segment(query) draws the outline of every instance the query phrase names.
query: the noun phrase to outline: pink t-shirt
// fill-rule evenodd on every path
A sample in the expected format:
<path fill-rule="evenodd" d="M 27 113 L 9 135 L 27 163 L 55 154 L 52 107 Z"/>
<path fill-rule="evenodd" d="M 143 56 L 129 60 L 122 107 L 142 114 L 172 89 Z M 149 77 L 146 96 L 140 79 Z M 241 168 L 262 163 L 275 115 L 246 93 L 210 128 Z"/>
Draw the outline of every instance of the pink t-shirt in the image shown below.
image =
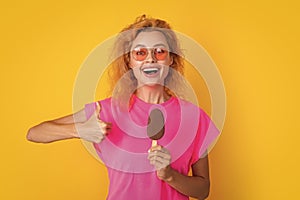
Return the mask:
<path fill-rule="evenodd" d="M 107 168 L 110 182 L 107 200 L 154 200 L 152 199 L 160 200 L 188 200 L 189 198 L 176 190 L 163 181 L 157 178 L 156 171 L 147 158 L 148 152 L 151 146 L 151 140 L 147 135 L 147 126 L 149 113 L 152 109 L 157 108 L 161 110 L 165 119 L 165 133 L 163 137 L 158 140 L 158 144 L 168 149 L 171 155 L 172 159 L 171 167 L 181 173 L 187 175 L 190 167 L 204 155 L 210 144 L 215 141 L 219 134 L 219 132 L 205 112 L 196 106 L 186 101 L 173 97 L 161 104 L 150 104 L 143 101 L 135 96 L 133 96 L 132 106 L 128 112 L 118 108 L 110 98 L 100 101 L 101 107 L 101 120 L 112 123 L 112 129 L 109 135 L 99 144 L 94 143 L 94 146 L 100 158 L 105 164 Z M 89 119 L 95 109 L 95 103 L 90 103 L 85 106 L 86 115 Z"/>

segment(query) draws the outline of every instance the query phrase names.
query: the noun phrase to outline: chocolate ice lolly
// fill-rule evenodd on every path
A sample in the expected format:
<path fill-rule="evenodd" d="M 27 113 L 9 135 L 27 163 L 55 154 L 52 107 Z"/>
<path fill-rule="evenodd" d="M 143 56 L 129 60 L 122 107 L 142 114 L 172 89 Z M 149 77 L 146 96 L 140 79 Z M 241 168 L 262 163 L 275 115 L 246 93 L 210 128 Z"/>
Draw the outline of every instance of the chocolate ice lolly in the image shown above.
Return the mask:
<path fill-rule="evenodd" d="M 158 140 L 163 137 L 165 129 L 164 117 L 162 112 L 158 109 L 153 109 L 150 113 L 150 114 L 148 118 L 147 134 L 150 139 L 152 139 L 152 147 L 156 146 L 157 144 L 157 140 Z"/>

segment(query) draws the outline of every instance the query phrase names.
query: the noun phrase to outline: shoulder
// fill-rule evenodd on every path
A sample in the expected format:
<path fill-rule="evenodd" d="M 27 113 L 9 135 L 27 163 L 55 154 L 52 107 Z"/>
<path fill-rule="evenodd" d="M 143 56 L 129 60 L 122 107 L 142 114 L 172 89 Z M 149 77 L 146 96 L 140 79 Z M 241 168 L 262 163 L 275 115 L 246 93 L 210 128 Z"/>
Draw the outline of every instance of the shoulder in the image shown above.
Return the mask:
<path fill-rule="evenodd" d="M 111 105 L 112 98 L 110 96 L 109 98 L 101 99 L 103 100 L 98 100 L 98 102 L 99 102 L 101 106 L 106 106 Z"/>
<path fill-rule="evenodd" d="M 199 111 L 200 112 L 204 112 L 202 108 L 195 104 L 190 101 L 180 98 L 176 97 L 175 98 L 177 101 L 179 106 L 184 107 L 182 108 L 187 108 Z"/>
<path fill-rule="evenodd" d="M 95 101 L 93 102 L 86 103 L 84 107 L 84 112 L 85 110 L 86 116 L 87 118 L 91 118 L 90 117 L 95 110 L 96 108 L 96 102 L 98 102 L 101 107 L 101 113 L 103 110 L 107 110 L 107 108 L 110 108 L 111 97 L 104 99 Z"/>
<path fill-rule="evenodd" d="M 176 99 L 178 102 L 178 106 L 180 106 L 181 110 L 182 111 L 187 110 L 185 111 L 190 113 L 190 115 L 196 115 L 200 122 L 202 123 L 206 123 L 210 122 L 210 118 L 206 111 L 199 106 L 187 100 L 176 97 Z"/>

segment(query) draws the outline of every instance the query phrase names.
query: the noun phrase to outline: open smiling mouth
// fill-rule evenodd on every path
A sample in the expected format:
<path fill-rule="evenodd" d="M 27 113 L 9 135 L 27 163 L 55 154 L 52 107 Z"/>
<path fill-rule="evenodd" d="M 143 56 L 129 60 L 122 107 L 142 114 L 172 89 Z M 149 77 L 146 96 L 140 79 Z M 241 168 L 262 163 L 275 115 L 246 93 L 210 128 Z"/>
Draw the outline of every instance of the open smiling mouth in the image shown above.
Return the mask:
<path fill-rule="evenodd" d="M 154 68 L 145 68 L 141 70 L 147 75 L 155 75 L 156 74 L 161 70 L 158 68 L 152 67 Z"/>

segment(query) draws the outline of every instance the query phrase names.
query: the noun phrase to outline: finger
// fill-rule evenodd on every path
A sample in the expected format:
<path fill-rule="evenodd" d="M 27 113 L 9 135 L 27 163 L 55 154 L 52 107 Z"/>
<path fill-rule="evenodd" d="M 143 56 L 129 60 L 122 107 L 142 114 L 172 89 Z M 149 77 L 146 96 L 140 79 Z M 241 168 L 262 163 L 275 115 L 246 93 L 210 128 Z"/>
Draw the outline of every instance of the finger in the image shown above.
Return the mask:
<path fill-rule="evenodd" d="M 155 157 L 159 157 L 165 160 L 171 160 L 171 155 L 167 153 L 156 151 L 154 152 L 152 152 L 148 153 L 148 159 L 153 159 Z"/>
<path fill-rule="evenodd" d="M 94 136 L 94 142 L 96 143 L 100 143 L 105 137 L 102 135 L 97 135 L 99 136 Z"/>
<path fill-rule="evenodd" d="M 102 129 L 101 132 L 101 134 L 106 136 L 107 135 L 109 134 L 111 130 L 109 129 L 110 130 L 104 129 Z"/>
<path fill-rule="evenodd" d="M 86 139 L 84 140 L 95 143 L 99 143 L 100 142 L 100 138 L 99 138 L 95 136 L 90 136 L 83 139 Z"/>
<path fill-rule="evenodd" d="M 109 131 L 112 129 L 112 125 L 106 123 L 102 121 L 99 121 L 99 128 L 100 128 L 102 132 Z"/>
<path fill-rule="evenodd" d="M 100 119 L 101 105 L 97 100 L 96 103 L 96 107 L 95 112 L 94 112 L 98 120 L 99 119 Z"/>
<path fill-rule="evenodd" d="M 156 170 L 161 170 L 166 168 L 169 164 L 163 163 L 157 163 L 157 165 L 155 165 Z"/>
<path fill-rule="evenodd" d="M 157 160 L 153 159 L 154 160 L 150 160 L 150 164 L 156 167 L 157 166 L 161 166 L 163 163 Z"/>
<path fill-rule="evenodd" d="M 101 104 L 97 101 L 95 102 L 96 104 L 96 108 L 94 112 L 95 115 L 99 123 L 101 123 L 102 126 L 106 126 L 110 128 L 112 127 L 112 123 L 108 122 L 106 122 L 102 120 L 101 119 L 100 115 L 102 108 Z"/>
<path fill-rule="evenodd" d="M 151 161 L 150 163 L 154 166 L 156 170 L 160 170 L 167 167 L 169 164 L 168 163 L 164 163 L 157 161 Z"/>
<path fill-rule="evenodd" d="M 101 127 L 104 128 L 111 128 L 112 126 L 112 124 L 110 123 L 105 122 L 99 119 L 98 120 L 98 121 Z"/>
<path fill-rule="evenodd" d="M 102 140 L 99 138 L 94 138 L 93 142 L 96 143 L 100 143 Z"/>
<path fill-rule="evenodd" d="M 161 153 L 158 151 L 151 151 L 148 153 L 148 157 L 149 159 L 156 156 L 161 156 Z"/>
<path fill-rule="evenodd" d="M 155 156 L 150 159 L 156 161 L 154 162 L 164 163 L 165 161 L 165 159 L 161 157 L 157 156 Z"/>
<path fill-rule="evenodd" d="M 168 150 L 164 149 L 160 150 L 157 150 L 148 152 L 149 157 L 150 156 L 154 156 L 167 157 L 167 158 L 171 157 L 171 156 Z"/>

